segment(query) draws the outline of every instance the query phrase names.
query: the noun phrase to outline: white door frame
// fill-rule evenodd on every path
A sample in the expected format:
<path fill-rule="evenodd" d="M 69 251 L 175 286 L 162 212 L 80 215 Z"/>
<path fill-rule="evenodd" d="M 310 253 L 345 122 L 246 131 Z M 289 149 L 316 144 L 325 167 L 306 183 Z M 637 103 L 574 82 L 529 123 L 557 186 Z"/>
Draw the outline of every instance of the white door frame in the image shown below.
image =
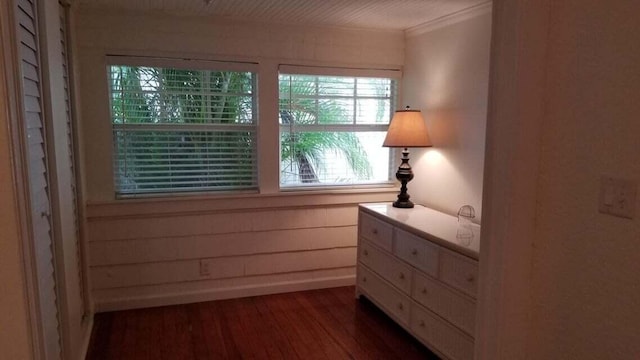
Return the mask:
<path fill-rule="evenodd" d="M 483 198 L 482 241 L 480 256 L 480 286 L 479 290 L 475 358 L 484 360 L 511 359 L 527 359 L 532 311 L 531 297 L 533 248 L 536 235 L 536 204 L 540 149 L 540 135 L 545 103 L 544 87 L 546 75 L 547 30 L 549 18 L 550 0 L 493 0 L 493 13 L 489 100 L 486 141 Z"/>

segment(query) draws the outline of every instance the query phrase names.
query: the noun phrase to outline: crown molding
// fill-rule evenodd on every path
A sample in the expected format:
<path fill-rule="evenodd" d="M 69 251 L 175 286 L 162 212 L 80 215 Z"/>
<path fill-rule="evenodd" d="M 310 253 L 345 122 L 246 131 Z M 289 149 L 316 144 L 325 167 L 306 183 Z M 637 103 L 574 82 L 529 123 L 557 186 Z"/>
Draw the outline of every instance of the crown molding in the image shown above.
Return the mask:
<path fill-rule="evenodd" d="M 492 1 L 488 1 L 441 17 L 440 17 L 419 25 L 406 29 L 404 34 L 408 37 L 413 37 L 428 32 L 466 20 L 467 20 L 486 13 L 490 13 L 492 10 Z"/>

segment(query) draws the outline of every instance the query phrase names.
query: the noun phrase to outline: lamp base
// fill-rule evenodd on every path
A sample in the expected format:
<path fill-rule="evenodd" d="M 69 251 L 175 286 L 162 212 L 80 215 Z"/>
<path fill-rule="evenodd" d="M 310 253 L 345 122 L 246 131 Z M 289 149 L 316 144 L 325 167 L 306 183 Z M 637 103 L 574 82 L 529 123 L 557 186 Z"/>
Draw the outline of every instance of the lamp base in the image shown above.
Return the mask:
<path fill-rule="evenodd" d="M 393 206 L 399 208 L 413 208 L 414 204 L 409 200 L 410 196 L 407 192 L 407 183 L 413 179 L 414 175 L 411 168 L 409 164 L 409 152 L 407 148 L 404 148 L 402 154 L 404 155 L 401 159 L 402 162 L 399 167 L 396 173 L 396 177 L 401 183 L 401 188 L 398 197 L 397 201 L 393 202 Z"/>
<path fill-rule="evenodd" d="M 414 203 L 408 200 L 402 200 L 404 201 L 399 200 L 392 202 L 393 207 L 402 208 L 412 208 L 414 207 Z"/>

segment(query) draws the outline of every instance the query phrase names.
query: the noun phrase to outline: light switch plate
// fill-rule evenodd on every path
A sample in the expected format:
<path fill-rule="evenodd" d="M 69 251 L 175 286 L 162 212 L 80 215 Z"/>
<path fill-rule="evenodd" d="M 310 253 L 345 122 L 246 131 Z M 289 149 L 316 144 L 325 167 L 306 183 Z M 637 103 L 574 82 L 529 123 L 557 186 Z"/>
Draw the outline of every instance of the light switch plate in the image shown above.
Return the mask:
<path fill-rule="evenodd" d="M 637 181 L 633 180 L 616 178 L 608 176 L 602 176 L 600 185 L 599 206 L 599 212 L 615 216 L 632 219 L 635 214 L 635 210 L 637 190 Z"/>

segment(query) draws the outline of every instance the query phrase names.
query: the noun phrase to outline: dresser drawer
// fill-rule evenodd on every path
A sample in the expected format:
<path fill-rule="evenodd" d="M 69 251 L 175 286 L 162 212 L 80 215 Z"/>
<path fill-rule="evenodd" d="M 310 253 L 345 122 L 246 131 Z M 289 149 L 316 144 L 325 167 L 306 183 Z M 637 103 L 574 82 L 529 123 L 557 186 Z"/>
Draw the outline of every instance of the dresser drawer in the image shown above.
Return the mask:
<path fill-rule="evenodd" d="M 358 276 L 358 287 L 375 302 L 377 302 L 387 312 L 392 314 L 401 323 L 406 326 L 409 324 L 410 304 L 410 300 L 392 287 L 381 278 L 359 263 L 357 272 Z"/>
<path fill-rule="evenodd" d="M 396 229 L 396 235 L 394 245 L 394 252 L 397 256 L 418 268 L 428 274 L 435 277 L 437 276 L 439 247 L 419 237 L 400 229 Z"/>
<path fill-rule="evenodd" d="M 412 279 L 412 269 L 396 259 L 389 254 L 377 248 L 366 241 L 361 241 L 359 245 L 359 261 L 364 264 L 408 295 L 410 295 Z"/>
<path fill-rule="evenodd" d="M 443 285 L 435 279 L 416 273 L 413 276 L 412 296 L 415 300 L 469 334 L 473 334 L 475 325 L 475 301 Z"/>
<path fill-rule="evenodd" d="M 429 344 L 449 358 L 456 360 L 462 360 L 473 359 L 474 346 L 473 339 L 456 328 L 446 322 L 436 315 L 416 304 L 413 304 L 410 325 L 411 330 L 420 338 L 428 344 Z"/>
<path fill-rule="evenodd" d="M 443 249 L 440 258 L 441 265 L 439 279 L 455 288 L 460 290 L 475 298 L 476 296 L 478 283 L 478 263 L 474 260 L 447 250 Z"/>
<path fill-rule="evenodd" d="M 393 226 L 364 213 L 360 212 L 359 215 L 359 235 L 391 253 L 392 247 Z"/>

